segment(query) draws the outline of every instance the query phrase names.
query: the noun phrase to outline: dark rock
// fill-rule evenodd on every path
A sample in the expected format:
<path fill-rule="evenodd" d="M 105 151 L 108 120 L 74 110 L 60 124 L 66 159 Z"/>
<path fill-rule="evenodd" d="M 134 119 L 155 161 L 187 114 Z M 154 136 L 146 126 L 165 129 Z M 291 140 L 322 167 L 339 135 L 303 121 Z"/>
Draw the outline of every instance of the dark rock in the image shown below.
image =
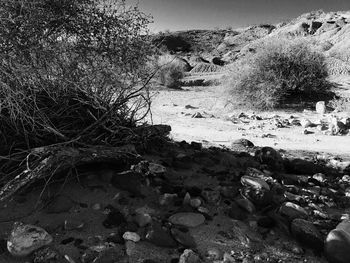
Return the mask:
<path fill-rule="evenodd" d="M 125 256 L 125 255 L 124 251 L 119 247 L 111 247 L 99 253 L 99 254 L 93 262 L 94 263 L 115 263 L 117 259 L 119 263 L 120 259 Z"/>
<path fill-rule="evenodd" d="M 337 227 L 328 234 L 325 243 L 325 253 L 327 258 L 330 263 L 346 263 L 350 262 L 350 255 L 349 251 L 350 245 L 350 220 L 345 220 L 340 223 Z"/>
<path fill-rule="evenodd" d="M 157 246 L 162 247 L 168 247 L 170 248 L 177 247 L 177 244 L 168 231 L 162 228 L 162 226 L 157 222 L 152 222 L 152 223 L 148 230 L 147 231 L 146 236 L 146 240 L 147 240 Z"/>
<path fill-rule="evenodd" d="M 315 249 L 319 251 L 322 251 L 323 247 L 323 239 L 320 233 L 314 225 L 310 222 L 306 220 L 302 219 L 295 219 L 292 221 L 291 228 L 291 232 L 296 239 L 298 241 L 303 245 L 307 247 Z"/>
<path fill-rule="evenodd" d="M 124 223 L 126 223 L 126 220 L 123 214 L 115 208 L 113 207 L 111 207 L 106 219 L 103 222 L 103 226 L 107 228 L 112 228 L 117 227 Z"/>
<path fill-rule="evenodd" d="M 119 173 L 113 176 L 111 180 L 111 184 L 115 187 L 129 192 L 134 195 L 138 197 L 140 197 L 144 196 L 143 193 L 143 180 L 142 175 L 133 171 L 127 171 L 125 172 Z"/>
<path fill-rule="evenodd" d="M 283 203 L 279 210 L 279 213 L 284 216 L 290 221 L 291 221 L 298 218 L 302 219 L 306 219 L 308 216 L 308 214 L 306 210 L 300 206 L 294 203 L 290 202 Z"/>
<path fill-rule="evenodd" d="M 194 248 L 196 247 L 196 243 L 194 239 L 191 235 L 187 229 L 182 229 L 172 228 L 171 231 L 171 233 L 174 239 L 182 245 L 187 248 Z"/>
<path fill-rule="evenodd" d="M 262 164 L 268 165 L 272 170 L 281 171 L 284 169 L 283 160 L 279 152 L 278 152 L 274 149 L 270 147 L 263 147 L 255 152 L 255 158 Z"/>
<path fill-rule="evenodd" d="M 242 194 L 246 197 L 251 201 L 257 206 L 259 207 L 263 207 L 267 206 L 271 204 L 273 200 L 273 196 L 272 192 L 263 188 L 259 189 L 255 189 L 251 187 L 246 187 L 242 189 Z"/>
<path fill-rule="evenodd" d="M 240 207 L 249 213 L 253 213 L 257 210 L 256 209 L 253 203 L 249 200 L 245 198 L 238 198 L 240 199 L 235 199 L 235 201 L 239 207 Z"/>
<path fill-rule="evenodd" d="M 247 214 L 245 210 L 244 210 L 235 203 L 232 203 L 230 208 L 227 211 L 227 215 L 231 218 L 236 220 L 240 220 L 242 221 L 246 219 L 247 219 Z"/>

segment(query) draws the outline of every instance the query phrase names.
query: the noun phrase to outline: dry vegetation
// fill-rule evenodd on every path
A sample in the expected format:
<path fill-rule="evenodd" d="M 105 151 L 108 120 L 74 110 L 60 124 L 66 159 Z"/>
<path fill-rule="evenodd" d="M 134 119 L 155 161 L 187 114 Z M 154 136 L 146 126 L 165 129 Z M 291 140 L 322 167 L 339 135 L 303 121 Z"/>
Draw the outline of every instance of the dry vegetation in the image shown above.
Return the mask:
<path fill-rule="evenodd" d="M 234 101 L 249 108 L 262 109 L 270 109 L 280 107 L 293 100 L 303 101 L 312 99 L 317 100 L 321 99 L 323 95 L 329 91 L 330 84 L 327 80 L 328 74 L 324 56 L 317 52 L 310 49 L 306 44 L 302 43 L 274 39 L 264 44 L 255 55 L 247 58 L 234 66 L 230 77 L 227 84 Z"/>

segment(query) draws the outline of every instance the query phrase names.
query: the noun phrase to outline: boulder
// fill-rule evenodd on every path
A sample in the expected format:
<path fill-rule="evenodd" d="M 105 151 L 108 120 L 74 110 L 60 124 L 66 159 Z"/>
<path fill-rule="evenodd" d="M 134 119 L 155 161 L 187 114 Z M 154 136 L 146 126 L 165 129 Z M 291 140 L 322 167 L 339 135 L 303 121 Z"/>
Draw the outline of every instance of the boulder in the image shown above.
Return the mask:
<path fill-rule="evenodd" d="M 346 263 L 350 262 L 350 255 L 349 251 L 350 247 L 350 220 L 344 220 L 334 229 L 328 234 L 325 243 L 325 253 L 327 258 L 330 263 Z"/>
<path fill-rule="evenodd" d="M 34 251 L 42 247 L 50 244 L 53 240 L 52 236 L 46 232 L 43 228 L 37 226 L 31 225 L 27 225 L 17 222 L 14 225 L 13 229 L 7 242 L 7 247 L 9 252 L 14 256 L 20 257 L 24 257 L 30 254 Z"/>

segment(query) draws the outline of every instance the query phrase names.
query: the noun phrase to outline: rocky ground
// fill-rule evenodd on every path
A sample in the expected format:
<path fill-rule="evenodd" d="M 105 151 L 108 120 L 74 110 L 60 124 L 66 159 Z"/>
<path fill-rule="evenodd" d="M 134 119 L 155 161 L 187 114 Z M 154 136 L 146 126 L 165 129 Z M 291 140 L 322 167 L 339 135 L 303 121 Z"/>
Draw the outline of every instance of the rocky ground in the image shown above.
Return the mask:
<path fill-rule="evenodd" d="M 175 142 L 157 138 L 147 143 L 146 151 L 136 150 L 143 153 L 141 160 L 135 157 L 134 165 L 125 170 L 111 165 L 85 167 L 79 170 L 76 176 L 65 177 L 60 181 L 48 181 L 22 191 L 8 201 L 1 203 L 0 226 L 0 262 L 172 262 L 327 262 L 325 255 L 333 262 L 349 262 L 350 258 L 347 250 L 350 245 L 349 232 L 350 184 L 349 165 L 336 159 L 302 159 L 284 158 L 282 154 L 269 147 L 256 147 L 249 140 L 241 139 L 234 142 L 231 150 L 215 147 L 203 148 L 199 142 Z M 338 230 L 334 230 L 341 221 Z"/>

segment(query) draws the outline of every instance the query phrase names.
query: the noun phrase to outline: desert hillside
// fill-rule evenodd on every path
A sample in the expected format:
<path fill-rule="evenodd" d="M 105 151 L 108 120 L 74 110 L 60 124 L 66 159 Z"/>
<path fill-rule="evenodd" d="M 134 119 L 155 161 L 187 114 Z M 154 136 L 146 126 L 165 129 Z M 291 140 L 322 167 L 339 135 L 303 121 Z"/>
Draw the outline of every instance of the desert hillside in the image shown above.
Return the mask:
<path fill-rule="evenodd" d="M 300 39 L 307 42 L 316 49 L 326 55 L 329 69 L 330 75 L 335 76 L 341 75 L 345 76 L 350 74 L 350 11 L 326 13 L 322 11 L 318 11 L 301 15 L 297 18 L 290 21 L 274 25 L 261 24 L 239 29 L 213 30 L 195 30 L 176 32 L 167 32 L 158 34 L 154 38 L 154 42 L 166 50 L 176 54 L 188 60 L 192 67 L 196 68 L 197 64 L 210 63 L 221 65 L 218 61 L 222 60 L 226 64 L 232 63 L 244 57 L 256 52 L 263 43 L 274 37 L 285 38 L 292 40 Z M 221 67 L 211 68 L 211 71 L 221 71 Z"/>

